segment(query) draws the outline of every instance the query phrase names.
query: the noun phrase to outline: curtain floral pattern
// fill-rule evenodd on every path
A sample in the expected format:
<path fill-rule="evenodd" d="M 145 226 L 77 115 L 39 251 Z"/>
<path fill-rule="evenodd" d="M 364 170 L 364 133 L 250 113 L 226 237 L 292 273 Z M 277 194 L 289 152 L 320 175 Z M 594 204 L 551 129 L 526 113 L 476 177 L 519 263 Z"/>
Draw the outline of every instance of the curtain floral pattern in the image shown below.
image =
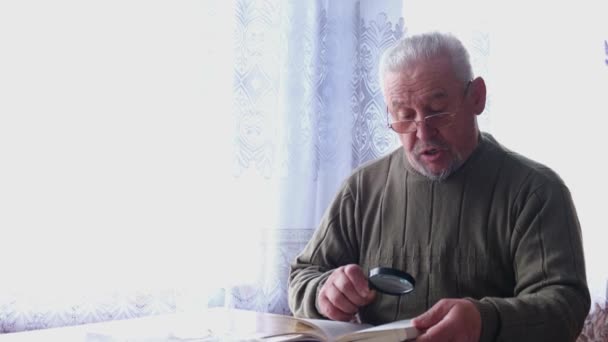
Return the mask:
<path fill-rule="evenodd" d="M 174 312 L 176 308 L 176 302 L 179 294 L 172 290 L 151 292 L 147 291 L 139 291 L 129 292 L 117 290 L 113 293 L 99 294 L 92 293 L 75 300 L 72 296 L 67 300 L 63 298 L 41 298 L 35 294 L 25 293 L 10 296 L 3 294 L 0 298 L 0 333 L 16 332 L 20 331 L 50 328 L 55 327 L 124 319 Z"/>
<path fill-rule="evenodd" d="M 287 314 L 286 283 L 289 265 L 311 236 L 328 204 L 341 182 L 356 166 L 386 153 L 396 146 L 396 139 L 387 128 L 385 108 L 377 78 L 378 59 L 384 49 L 405 33 L 400 1 L 373 1 L 341 2 L 329 1 L 237 1 L 237 18 L 235 44 L 234 92 L 235 98 L 235 177 L 277 186 L 274 206 L 268 207 L 260 222 L 271 222 L 272 228 L 265 230 L 261 243 L 267 252 L 259 267 L 258 280 L 230 288 L 226 299 L 228 306 Z"/>

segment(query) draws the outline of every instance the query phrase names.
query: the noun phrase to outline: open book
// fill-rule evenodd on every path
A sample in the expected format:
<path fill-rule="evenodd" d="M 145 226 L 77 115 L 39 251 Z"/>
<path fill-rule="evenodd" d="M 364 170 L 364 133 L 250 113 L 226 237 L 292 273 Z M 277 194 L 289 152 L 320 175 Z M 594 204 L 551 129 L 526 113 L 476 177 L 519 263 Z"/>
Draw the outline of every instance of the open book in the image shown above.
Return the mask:
<path fill-rule="evenodd" d="M 369 341 L 380 341 L 393 342 L 404 341 L 416 338 L 420 332 L 415 328 L 410 320 L 405 320 L 397 321 L 377 326 L 372 326 L 368 324 L 360 324 L 327 320 L 295 318 L 289 317 L 294 320 L 288 332 L 279 333 L 263 336 L 261 340 L 272 342 L 295 341 L 345 342 L 354 341 L 362 342 Z"/>

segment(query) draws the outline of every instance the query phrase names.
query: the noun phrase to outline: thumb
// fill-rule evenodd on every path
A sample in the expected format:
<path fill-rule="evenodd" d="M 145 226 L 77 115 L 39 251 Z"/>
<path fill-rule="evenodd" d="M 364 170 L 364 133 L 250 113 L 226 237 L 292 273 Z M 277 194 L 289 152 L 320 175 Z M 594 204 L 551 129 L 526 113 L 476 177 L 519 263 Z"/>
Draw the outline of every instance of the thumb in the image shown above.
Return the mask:
<path fill-rule="evenodd" d="M 443 319 L 444 316 L 450 311 L 451 305 L 446 302 L 441 301 L 436 304 L 430 309 L 424 313 L 413 319 L 413 323 L 416 328 L 421 330 L 425 330 L 433 326 Z"/>
<path fill-rule="evenodd" d="M 372 303 L 376 296 L 376 291 L 374 290 L 370 290 L 365 298 L 366 303 Z"/>

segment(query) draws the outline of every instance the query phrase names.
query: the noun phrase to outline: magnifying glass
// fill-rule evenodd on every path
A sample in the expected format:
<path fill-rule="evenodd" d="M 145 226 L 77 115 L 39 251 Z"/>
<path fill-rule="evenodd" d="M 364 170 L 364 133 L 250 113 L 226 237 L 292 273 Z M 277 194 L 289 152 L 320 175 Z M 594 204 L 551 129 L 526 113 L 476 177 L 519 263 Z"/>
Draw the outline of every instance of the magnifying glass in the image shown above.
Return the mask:
<path fill-rule="evenodd" d="M 400 296 L 412 292 L 415 286 L 415 280 L 410 274 L 396 269 L 385 267 L 377 267 L 369 271 L 369 282 L 370 288 L 374 289 L 382 293 L 391 295 Z"/>

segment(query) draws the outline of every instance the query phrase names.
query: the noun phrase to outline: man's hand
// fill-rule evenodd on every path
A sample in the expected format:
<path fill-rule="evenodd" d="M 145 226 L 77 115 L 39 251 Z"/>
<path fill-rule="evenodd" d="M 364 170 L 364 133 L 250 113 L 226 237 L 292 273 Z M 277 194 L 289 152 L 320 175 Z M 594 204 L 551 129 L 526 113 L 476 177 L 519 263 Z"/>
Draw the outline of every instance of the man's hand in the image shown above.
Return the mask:
<path fill-rule="evenodd" d="M 465 299 L 442 299 L 426 312 L 413 320 L 414 326 L 424 332 L 415 340 L 418 342 L 443 341 L 460 342 L 475 342 L 479 341 L 481 330 L 481 317 L 479 312 L 475 305 L 470 301 Z"/>
<path fill-rule="evenodd" d="M 369 289 L 367 279 L 360 266 L 354 264 L 350 264 L 335 269 L 321 288 L 317 299 L 318 309 L 322 315 L 333 320 L 346 321 L 350 321 L 358 311 L 359 307 L 369 304 L 375 297 L 375 292 Z"/>

